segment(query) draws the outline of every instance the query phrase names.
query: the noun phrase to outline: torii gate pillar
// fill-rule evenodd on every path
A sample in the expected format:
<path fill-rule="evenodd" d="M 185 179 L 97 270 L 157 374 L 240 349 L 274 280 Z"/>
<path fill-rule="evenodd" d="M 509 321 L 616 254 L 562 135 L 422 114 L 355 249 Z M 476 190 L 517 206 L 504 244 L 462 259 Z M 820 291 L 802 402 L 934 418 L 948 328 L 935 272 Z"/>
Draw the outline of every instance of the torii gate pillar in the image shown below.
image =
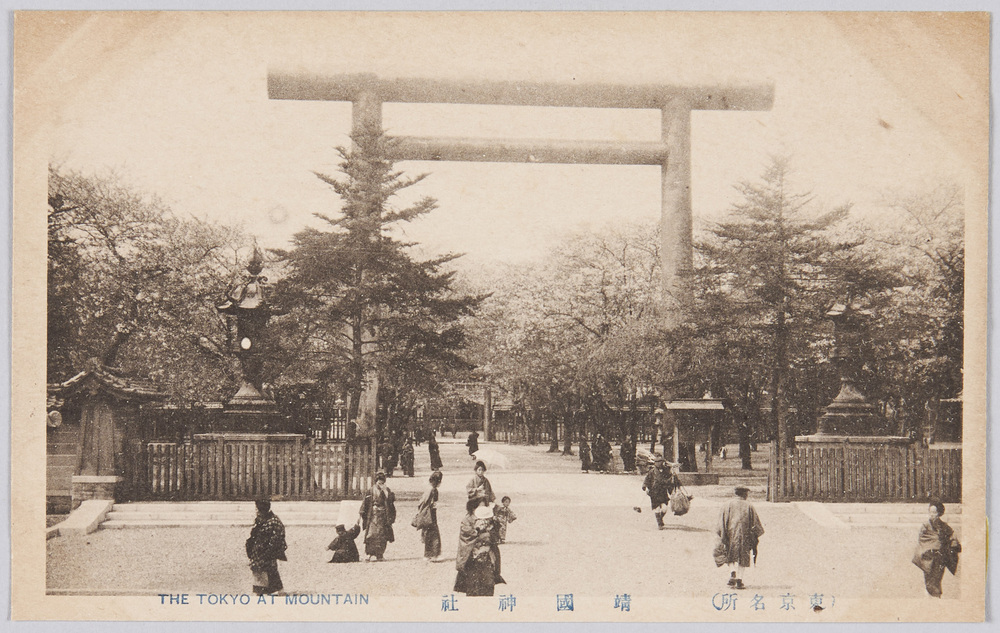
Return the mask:
<path fill-rule="evenodd" d="M 663 294 L 669 306 L 676 307 L 684 298 L 683 277 L 692 269 L 692 214 L 691 191 L 691 106 L 683 101 L 675 101 L 662 109 L 662 140 L 666 148 L 668 158 L 663 163 L 661 169 L 661 269 L 663 277 Z M 676 311 L 668 310 L 668 319 L 674 315 Z"/>

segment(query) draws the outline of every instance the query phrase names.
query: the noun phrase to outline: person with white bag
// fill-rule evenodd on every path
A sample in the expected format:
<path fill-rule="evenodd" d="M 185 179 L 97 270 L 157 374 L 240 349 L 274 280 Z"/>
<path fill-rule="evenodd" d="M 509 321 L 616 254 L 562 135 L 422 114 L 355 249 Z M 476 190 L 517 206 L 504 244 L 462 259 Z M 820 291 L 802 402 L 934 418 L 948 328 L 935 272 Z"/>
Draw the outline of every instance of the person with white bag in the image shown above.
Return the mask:
<path fill-rule="evenodd" d="M 655 454 L 650 468 L 644 480 L 642 488 L 650 498 L 650 503 L 659 529 L 665 529 L 663 518 L 667 512 L 671 494 L 680 487 L 681 483 L 676 473 L 673 469 L 679 467 L 679 464 L 665 461 L 662 455 Z M 669 465 L 671 471 L 666 470 Z"/>

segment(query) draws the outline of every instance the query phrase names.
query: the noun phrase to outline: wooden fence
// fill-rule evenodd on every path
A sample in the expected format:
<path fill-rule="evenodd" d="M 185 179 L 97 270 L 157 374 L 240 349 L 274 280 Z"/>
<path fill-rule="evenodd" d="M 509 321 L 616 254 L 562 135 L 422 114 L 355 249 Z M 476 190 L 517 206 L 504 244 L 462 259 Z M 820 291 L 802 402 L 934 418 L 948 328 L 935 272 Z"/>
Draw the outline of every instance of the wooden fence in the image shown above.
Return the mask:
<path fill-rule="evenodd" d="M 271 439 L 244 439 L 221 436 L 181 443 L 149 442 L 139 446 L 126 475 L 127 491 L 132 500 L 245 500 L 263 498 L 298 500 L 329 500 L 361 497 L 373 484 L 375 453 L 371 439 L 340 443 L 319 443 L 305 438 L 282 441 Z"/>
<path fill-rule="evenodd" d="M 768 483 L 768 499 L 773 501 L 894 502 L 922 502 L 931 500 L 961 502 L 962 448 L 928 448 L 918 445 L 883 445 L 879 446 L 846 444 L 834 447 L 798 446 L 780 456 L 773 442 Z"/>

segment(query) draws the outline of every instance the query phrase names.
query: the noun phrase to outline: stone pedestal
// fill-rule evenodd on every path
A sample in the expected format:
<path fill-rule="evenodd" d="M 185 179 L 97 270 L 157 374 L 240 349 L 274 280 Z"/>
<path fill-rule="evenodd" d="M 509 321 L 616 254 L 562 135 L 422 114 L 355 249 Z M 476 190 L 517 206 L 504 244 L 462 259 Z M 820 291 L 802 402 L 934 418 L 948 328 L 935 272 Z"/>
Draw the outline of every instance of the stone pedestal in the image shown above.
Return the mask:
<path fill-rule="evenodd" d="M 115 500 L 117 489 L 123 478 L 119 476 L 95 475 L 73 475 L 71 482 L 71 505 L 73 510 L 79 507 L 84 500 Z"/>

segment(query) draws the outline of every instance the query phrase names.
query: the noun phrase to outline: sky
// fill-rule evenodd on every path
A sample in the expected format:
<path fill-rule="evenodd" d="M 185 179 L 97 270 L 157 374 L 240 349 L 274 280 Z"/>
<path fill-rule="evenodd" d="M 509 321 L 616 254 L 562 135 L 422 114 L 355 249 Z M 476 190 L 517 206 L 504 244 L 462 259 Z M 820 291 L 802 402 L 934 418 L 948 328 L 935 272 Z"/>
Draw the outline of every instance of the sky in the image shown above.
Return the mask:
<path fill-rule="evenodd" d="M 757 179 L 771 156 L 790 156 L 795 188 L 814 193 L 818 205 L 831 207 L 850 202 L 858 219 L 886 219 L 885 198 L 947 183 L 986 183 L 982 147 L 988 95 L 986 24 L 966 15 L 773 13 L 434 14 L 208 13 L 173 12 L 142 14 L 113 13 L 34 16 L 18 22 L 15 77 L 30 100 L 36 130 L 29 142 L 46 148 L 51 161 L 87 173 L 115 172 L 141 190 L 158 194 L 178 212 L 242 226 L 266 247 L 285 247 L 293 233 L 316 221 L 313 212 L 335 213 L 340 201 L 312 172 L 335 173 L 338 161 L 335 146 L 349 144 L 350 103 L 267 100 L 267 69 L 300 70 L 329 74 L 373 72 L 382 77 L 674 85 L 681 84 L 772 83 L 775 91 L 773 110 L 757 112 L 697 111 L 692 117 L 692 205 L 696 228 L 721 217 L 736 198 L 735 182 Z M 428 253 L 466 252 L 459 265 L 514 263 L 540 258 L 570 231 L 598 230 L 622 222 L 655 222 L 661 212 L 659 167 L 403 162 L 398 166 L 408 174 L 430 173 L 411 194 L 436 197 L 440 208 L 404 228 L 405 238 L 421 243 Z M 660 115 L 656 110 L 385 104 L 383 122 L 390 134 L 521 138 L 658 140 Z"/>

